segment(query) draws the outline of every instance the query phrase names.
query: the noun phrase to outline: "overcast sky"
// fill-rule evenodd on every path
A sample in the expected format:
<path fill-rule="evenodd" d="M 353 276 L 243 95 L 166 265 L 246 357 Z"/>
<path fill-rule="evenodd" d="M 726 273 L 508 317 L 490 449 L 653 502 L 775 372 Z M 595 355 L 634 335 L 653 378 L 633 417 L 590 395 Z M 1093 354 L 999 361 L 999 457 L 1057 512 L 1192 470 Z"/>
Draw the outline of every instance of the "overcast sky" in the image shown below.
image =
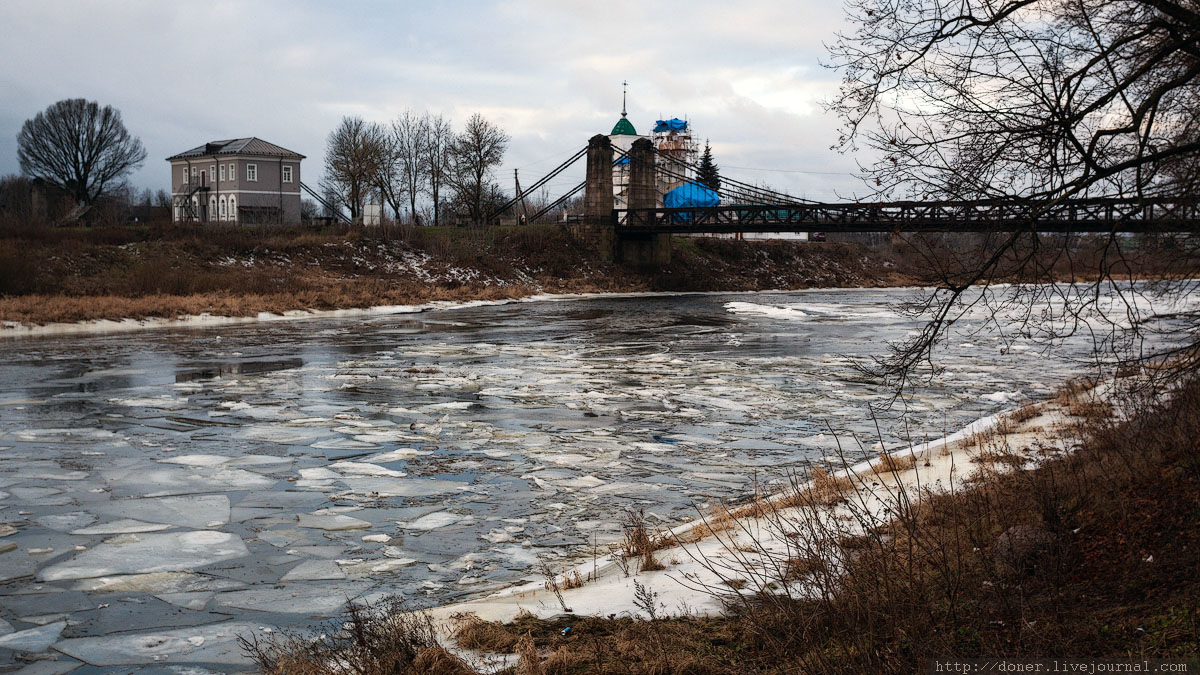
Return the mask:
<path fill-rule="evenodd" d="M 839 122 L 820 105 L 837 91 L 838 74 L 819 65 L 841 21 L 840 3 L 811 0 L 664 3 L 519 0 L 508 2 L 296 2 L 208 0 L 204 2 L 1 0 L 0 15 L 0 175 L 19 172 L 15 140 L 23 122 L 59 99 L 81 97 L 118 107 L 129 130 L 143 141 L 150 158 L 130 179 L 137 187 L 169 188 L 166 157 L 210 140 L 256 136 L 306 155 L 302 170 L 306 184 L 318 183 L 327 133 L 347 114 L 385 122 L 407 108 L 444 114 L 458 127 L 477 111 L 512 135 L 510 147 L 497 179 L 508 190 L 516 167 L 527 186 L 585 144 L 590 135 L 609 132 L 620 114 L 622 80 L 629 81 L 629 117 L 640 133 L 647 133 L 656 119 L 675 116 L 689 119 L 698 137 L 710 140 L 723 174 L 819 200 L 867 192 L 853 176 L 855 158 L 832 151 Z M 575 179 L 563 178 L 554 187 L 561 192 Z"/>

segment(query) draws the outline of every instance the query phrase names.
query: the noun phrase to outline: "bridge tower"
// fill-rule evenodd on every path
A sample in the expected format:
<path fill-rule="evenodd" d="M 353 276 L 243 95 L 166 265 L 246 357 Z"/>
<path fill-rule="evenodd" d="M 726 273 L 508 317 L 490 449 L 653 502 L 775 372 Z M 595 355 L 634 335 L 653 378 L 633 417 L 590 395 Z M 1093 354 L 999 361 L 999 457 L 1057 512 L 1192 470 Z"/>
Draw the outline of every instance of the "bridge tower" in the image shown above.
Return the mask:
<path fill-rule="evenodd" d="M 595 247 L 605 259 L 612 260 L 614 253 L 614 243 L 615 231 L 613 219 L 613 149 L 609 136 L 598 134 L 589 139 L 586 155 L 586 165 L 583 221 L 573 228 L 576 237 Z"/>
<path fill-rule="evenodd" d="M 657 209 L 658 194 L 655 179 L 655 147 L 649 139 L 641 138 L 633 142 L 628 154 L 630 162 L 628 209 Z M 671 254 L 670 233 L 622 233 L 618 225 L 614 255 L 616 261 L 646 267 L 670 264 Z M 649 226 L 653 222 L 639 222 L 638 218 L 652 221 L 654 216 L 630 211 L 627 224 Z"/>

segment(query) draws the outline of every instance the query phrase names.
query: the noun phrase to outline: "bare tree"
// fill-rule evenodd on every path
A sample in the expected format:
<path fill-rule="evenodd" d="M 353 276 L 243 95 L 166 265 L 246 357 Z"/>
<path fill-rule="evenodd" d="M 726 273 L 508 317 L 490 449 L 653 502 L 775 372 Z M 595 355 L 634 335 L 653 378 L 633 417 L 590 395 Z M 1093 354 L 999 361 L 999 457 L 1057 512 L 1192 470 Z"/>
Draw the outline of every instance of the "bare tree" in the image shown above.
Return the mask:
<path fill-rule="evenodd" d="M 403 169 L 400 159 L 399 150 L 394 135 L 385 130 L 382 139 L 378 172 L 374 180 L 374 184 L 381 200 L 391 207 L 396 223 L 402 222 L 401 207 L 407 191 L 406 184 L 403 178 Z"/>
<path fill-rule="evenodd" d="M 391 124 L 391 137 L 395 152 L 399 170 L 399 175 L 409 199 L 409 217 L 411 222 L 420 225 L 417 209 L 417 200 L 425 185 L 428 168 L 426 160 L 430 131 L 428 113 L 420 118 L 411 110 L 406 110 Z"/>
<path fill-rule="evenodd" d="M 170 194 L 165 189 L 160 189 L 155 192 L 154 199 L 154 205 L 157 207 L 172 207 L 172 202 Z"/>
<path fill-rule="evenodd" d="M 90 204 L 118 184 L 121 178 L 141 165 L 147 155 L 139 139 L 129 134 L 122 121 L 120 112 L 110 106 L 100 107 L 97 102 L 80 99 L 68 99 L 57 102 L 24 123 L 18 137 L 18 158 L 22 172 L 55 185 L 69 192 L 79 204 Z"/>
<path fill-rule="evenodd" d="M 1099 352 L 1141 347 L 1137 337 L 1150 318 L 1138 302 L 1145 293 L 1178 298 L 1195 291 L 1196 245 L 1183 246 L 1174 268 L 1160 264 L 1157 274 L 1169 281 L 1154 286 L 1132 283 L 1128 238 L 1113 232 L 1100 242 L 1091 260 L 1080 260 L 1068 237 L 1047 237 L 1036 232 L 1032 222 L 1064 199 L 1083 197 L 1125 197 L 1192 202 L 1195 198 L 1200 139 L 1200 14 L 1191 0 L 920 0 L 898 3 L 887 0 L 847 0 L 851 29 L 832 45 L 832 64 L 845 73 L 840 94 L 831 106 L 845 122 L 840 149 L 869 148 L 878 159 L 862 170 L 880 198 L 955 199 L 1000 199 L 1029 205 L 1030 220 L 1008 232 L 990 233 L 972 250 L 945 247 L 926 238 L 912 244 L 934 272 L 938 289 L 911 307 L 930 321 L 918 337 L 897 346 L 877 371 L 904 380 L 915 367 L 931 364 L 932 349 L 975 304 L 986 307 L 991 317 L 1017 315 L 1017 336 L 1057 340 L 1080 331 L 1097 331 Z M 1196 355 L 1200 317 L 1192 313 L 1186 335 L 1192 336 L 1175 353 Z M 979 288 L 999 279 L 1027 282 L 995 294 Z M 1088 283 L 1051 285 L 1047 282 L 1086 276 Z M 1115 293 L 1120 299 L 1115 307 L 1103 299 Z"/>
<path fill-rule="evenodd" d="M 386 133 L 378 124 L 366 122 L 357 116 L 343 118 L 341 124 L 328 136 L 325 163 L 325 186 L 337 194 L 338 200 L 349 208 L 352 222 L 360 222 L 363 215 L 364 202 L 371 188 L 376 185 L 382 164 L 386 161 L 387 148 Z"/>
<path fill-rule="evenodd" d="M 476 113 L 469 118 L 462 133 L 455 137 L 451 149 L 453 168 L 451 179 L 459 199 L 467 208 L 473 223 L 482 224 L 488 214 L 484 212 L 484 207 L 492 182 L 492 170 L 502 162 L 509 138 L 504 131 Z"/>
<path fill-rule="evenodd" d="M 440 223 L 441 202 L 440 198 L 443 188 L 449 181 L 451 162 L 451 149 L 453 145 L 454 135 L 449 120 L 440 115 L 433 115 L 424 117 L 423 122 L 426 129 L 426 142 L 424 146 L 424 172 L 427 182 L 429 195 L 432 201 L 432 217 L 435 227 Z"/>

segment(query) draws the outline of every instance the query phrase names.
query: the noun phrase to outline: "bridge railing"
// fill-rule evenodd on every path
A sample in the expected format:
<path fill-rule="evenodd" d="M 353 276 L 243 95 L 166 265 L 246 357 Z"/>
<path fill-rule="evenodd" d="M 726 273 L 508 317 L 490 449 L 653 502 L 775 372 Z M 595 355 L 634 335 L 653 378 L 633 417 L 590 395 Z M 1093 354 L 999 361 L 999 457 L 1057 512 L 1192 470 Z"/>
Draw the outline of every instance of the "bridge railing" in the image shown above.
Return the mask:
<path fill-rule="evenodd" d="M 792 231 L 858 232 L 903 230 L 940 231 L 944 232 L 1027 229 L 1051 232 L 1079 232 L 1167 230 L 1200 231 L 1200 209 L 1195 201 L 1152 199 L 1146 200 L 1101 198 L 1064 201 L 1056 204 L 999 200 L 973 201 L 801 204 L 783 205 L 761 204 L 692 208 L 620 209 L 613 211 L 613 223 L 623 231 L 681 232 Z"/>

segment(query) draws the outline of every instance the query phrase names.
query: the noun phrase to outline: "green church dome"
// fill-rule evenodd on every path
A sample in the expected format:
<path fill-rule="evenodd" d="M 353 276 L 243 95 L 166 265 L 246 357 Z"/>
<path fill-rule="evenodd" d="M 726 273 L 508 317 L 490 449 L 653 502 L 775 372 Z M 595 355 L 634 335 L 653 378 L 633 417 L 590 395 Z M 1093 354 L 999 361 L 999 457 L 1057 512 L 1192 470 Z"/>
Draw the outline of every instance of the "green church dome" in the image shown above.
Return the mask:
<path fill-rule="evenodd" d="M 623 115 L 621 119 L 615 124 L 610 135 L 637 135 L 637 132 L 631 122 Z"/>

